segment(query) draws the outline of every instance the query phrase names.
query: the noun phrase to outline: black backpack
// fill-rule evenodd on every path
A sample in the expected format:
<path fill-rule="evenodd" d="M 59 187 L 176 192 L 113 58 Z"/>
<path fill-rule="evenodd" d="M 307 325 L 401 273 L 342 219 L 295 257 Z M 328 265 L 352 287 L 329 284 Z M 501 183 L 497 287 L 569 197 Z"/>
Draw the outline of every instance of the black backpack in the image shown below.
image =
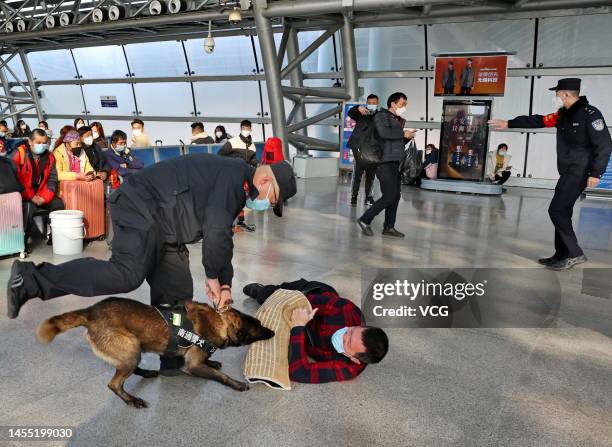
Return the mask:
<path fill-rule="evenodd" d="M 0 157 L 0 194 L 5 194 L 15 192 L 22 192 L 23 188 L 17 179 L 15 169 L 13 165 L 11 160 L 5 156 L 6 157 Z"/>
<path fill-rule="evenodd" d="M 379 138 L 372 118 L 371 116 L 359 121 L 349 139 L 347 146 L 352 150 L 356 163 L 364 167 L 374 167 L 381 163 L 382 157 L 382 150 L 379 142 Z"/>

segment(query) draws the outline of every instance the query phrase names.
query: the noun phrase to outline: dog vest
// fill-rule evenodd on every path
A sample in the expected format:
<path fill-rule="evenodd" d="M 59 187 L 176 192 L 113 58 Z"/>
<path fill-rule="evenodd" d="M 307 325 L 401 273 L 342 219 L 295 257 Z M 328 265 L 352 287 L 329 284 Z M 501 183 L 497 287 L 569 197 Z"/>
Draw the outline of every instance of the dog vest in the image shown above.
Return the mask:
<path fill-rule="evenodd" d="M 177 304 L 172 306 L 158 308 L 154 306 L 166 323 L 169 331 L 169 340 L 164 354 L 176 354 L 179 348 L 188 348 L 194 345 L 210 355 L 212 355 L 218 348 L 212 343 L 196 334 L 194 331 L 192 322 L 188 319 L 186 310 L 184 304 Z"/>

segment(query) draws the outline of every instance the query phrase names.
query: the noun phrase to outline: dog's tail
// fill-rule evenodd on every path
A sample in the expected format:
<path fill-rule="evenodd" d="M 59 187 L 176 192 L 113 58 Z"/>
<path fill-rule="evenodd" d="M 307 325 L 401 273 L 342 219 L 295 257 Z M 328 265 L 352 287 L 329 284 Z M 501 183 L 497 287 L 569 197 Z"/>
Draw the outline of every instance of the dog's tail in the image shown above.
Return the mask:
<path fill-rule="evenodd" d="M 37 329 L 37 337 L 40 342 L 45 343 L 51 342 L 57 335 L 73 328 L 86 325 L 89 321 L 88 316 L 88 309 L 80 309 L 82 310 L 73 311 L 52 317 L 42 322 Z"/>

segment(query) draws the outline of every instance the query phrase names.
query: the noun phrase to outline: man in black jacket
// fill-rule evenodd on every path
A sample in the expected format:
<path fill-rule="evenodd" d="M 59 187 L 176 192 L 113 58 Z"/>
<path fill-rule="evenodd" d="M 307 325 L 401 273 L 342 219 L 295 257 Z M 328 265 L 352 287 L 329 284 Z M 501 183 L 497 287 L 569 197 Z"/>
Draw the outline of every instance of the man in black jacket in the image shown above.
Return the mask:
<path fill-rule="evenodd" d="M 100 145 L 94 141 L 92 129 L 88 126 L 81 126 L 78 130 L 83 147 L 91 165 L 99 178 L 105 181 L 109 178 L 111 170 L 111 166 L 108 164 L 107 159 Z"/>
<path fill-rule="evenodd" d="M 373 121 L 374 115 L 378 112 L 379 104 L 379 97 L 371 93 L 366 99 L 367 106 L 354 106 L 348 112 L 349 117 L 353 119 L 356 123 L 355 127 L 347 144 L 353 151 L 355 156 L 355 151 L 370 140 L 375 132 L 375 127 Z M 373 184 L 376 170 L 375 166 L 370 167 L 364 166 L 359 162 L 356 156 L 353 176 L 351 206 L 356 206 L 362 176 L 365 172 L 365 206 L 371 206 L 374 202 L 372 195 Z"/>
<path fill-rule="evenodd" d="M 401 175 L 399 171 L 400 162 L 405 156 L 404 148 L 407 142 L 414 137 L 414 131 L 404 129 L 405 121 L 401 116 L 406 112 L 407 98 L 404 93 L 397 92 L 390 95 L 387 101 L 388 110 L 384 108 L 374 116 L 374 123 L 381 142 L 382 152 L 382 161 L 377 168 L 376 173 L 380 183 L 382 195 L 357 221 L 362 230 L 362 234 L 366 236 L 373 236 L 373 231 L 370 226 L 373 219 L 385 209 L 385 220 L 382 235 L 401 238 L 405 235 L 395 229 L 395 224 L 398 205 L 401 197 Z"/>
<path fill-rule="evenodd" d="M 231 289 L 233 276 L 232 257 L 233 253 L 232 222 L 245 205 L 253 209 L 262 211 L 273 206 L 276 216 L 282 216 L 283 201 L 296 194 L 296 182 L 291 166 L 285 162 L 253 168 L 242 161 L 205 154 L 194 154 L 180 157 L 155 164 L 129 177 L 110 197 L 114 236 L 111 259 L 107 261 L 90 258 L 82 258 L 59 265 L 14 261 L 7 288 L 8 318 L 16 318 L 22 305 L 31 298 L 38 297 L 45 300 L 69 294 L 92 296 L 119 294 L 134 290 L 146 279 L 151 286 L 151 300 L 153 305 L 166 304 L 193 299 L 193 283 L 189 267 L 188 251 L 185 245 L 202 239 L 202 257 L 207 278 L 206 287 L 208 296 L 219 309 L 232 303 Z"/>
<path fill-rule="evenodd" d="M 538 262 L 554 270 L 566 270 L 587 260 L 579 245 L 572 224 L 573 205 L 586 187 L 596 187 L 599 182 L 601 175 L 605 172 L 612 149 L 612 140 L 608 129 L 600 111 L 588 103 L 586 97 L 579 95 L 581 80 L 577 78 L 560 79 L 557 85 L 549 90 L 555 91 L 555 104 L 559 111 L 545 116 L 540 115 L 520 116 L 509 121 L 493 120 L 488 122 L 496 129 L 557 127 L 557 165 L 560 176 L 549 209 L 549 214 L 555 228 L 555 253 L 551 257 L 539 259 Z"/>

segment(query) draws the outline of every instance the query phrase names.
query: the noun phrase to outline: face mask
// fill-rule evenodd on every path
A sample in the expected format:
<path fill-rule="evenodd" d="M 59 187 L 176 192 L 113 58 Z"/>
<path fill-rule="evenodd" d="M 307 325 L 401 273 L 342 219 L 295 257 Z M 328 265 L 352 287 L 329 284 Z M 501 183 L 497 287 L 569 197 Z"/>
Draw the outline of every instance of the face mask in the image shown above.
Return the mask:
<path fill-rule="evenodd" d="M 84 126 L 84 124 L 82 123 L 80 123 L 76 125 L 76 128 L 77 130 Z"/>
<path fill-rule="evenodd" d="M 22 130 L 26 130 L 27 129 L 27 125 L 23 124 L 20 126 L 21 131 Z"/>
<path fill-rule="evenodd" d="M 564 107 L 563 100 L 558 96 L 554 96 L 553 99 L 553 107 L 556 111 L 557 110 L 561 108 Z"/>
<path fill-rule="evenodd" d="M 46 143 L 37 143 L 33 145 L 33 153 L 37 155 L 41 155 L 42 154 L 48 150 L 48 144 Z"/>
<path fill-rule="evenodd" d="M 251 131 L 247 130 L 241 130 L 241 134 L 244 138 L 248 138 L 251 134 Z"/>
<path fill-rule="evenodd" d="M 91 146 L 92 145 L 94 140 L 93 135 L 92 137 L 88 137 L 84 138 L 84 142 L 87 146 Z"/>
<path fill-rule="evenodd" d="M 82 148 L 83 147 L 77 147 L 75 148 L 71 148 L 71 153 L 72 151 L 73 155 L 78 156 L 81 154 Z"/>
<path fill-rule="evenodd" d="M 402 115 L 406 112 L 407 108 L 406 107 L 403 107 L 395 109 L 397 117 Z"/>
<path fill-rule="evenodd" d="M 271 204 L 268 198 L 272 185 L 271 183 L 268 190 L 265 199 L 255 199 L 255 200 L 248 198 L 246 202 L 246 206 L 250 209 L 256 211 L 264 211 L 268 210 L 271 206 Z"/>
<path fill-rule="evenodd" d="M 92 134 L 94 139 L 98 139 L 100 135 L 99 134 L 98 132 L 94 131 L 92 131 Z"/>
<path fill-rule="evenodd" d="M 0 138 L 3 137 L 5 137 L 6 133 L 5 135 L 5 132 L 0 131 Z"/>
<path fill-rule="evenodd" d="M 140 129 L 132 129 L 132 134 L 137 137 L 141 135 L 142 134 L 142 130 Z"/>
<path fill-rule="evenodd" d="M 334 348 L 338 353 L 344 353 L 343 337 L 346 332 L 348 331 L 348 327 L 344 327 L 344 328 L 337 330 L 332 336 L 331 341 Z"/>
<path fill-rule="evenodd" d="M 126 147 L 125 145 L 119 145 L 121 146 L 116 146 L 114 149 L 115 151 L 119 153 L 123 153 L 125 151 Z"/>
<path fill-rule="evenodd" d="M 370 104 L 365 105 L 370 112 L 374 112 L 378 111 L 378 105 Z"/>
<path fill-rule="evenodd" d="M 219 131 L 215 133 L 216 137 L 220 139 L 221 137 L 222 139 L 223 133 Z"/>
<path fill-rule="evenodd" d="M 432 150 L 431 148 L 427 148 L 426 151 L 427 154 L 429 154 L 433 151 Z"/>
<path fill-rule="evenodd" d="M 503 152 L 499 152 L 499 155 L 503 157 L 505 157 L 507 154 L 505 151 Z"/>

